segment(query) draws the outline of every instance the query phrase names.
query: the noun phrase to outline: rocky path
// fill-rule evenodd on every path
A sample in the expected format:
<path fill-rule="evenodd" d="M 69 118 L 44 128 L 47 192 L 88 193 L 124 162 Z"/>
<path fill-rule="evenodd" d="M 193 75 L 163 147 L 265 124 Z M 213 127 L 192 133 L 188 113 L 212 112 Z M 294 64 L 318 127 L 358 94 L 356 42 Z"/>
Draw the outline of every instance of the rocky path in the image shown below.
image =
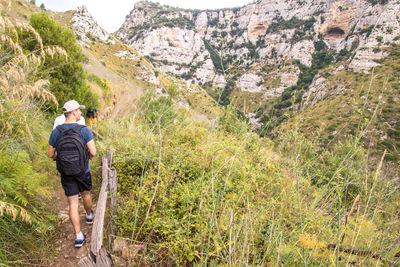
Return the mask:
<path fill-rule="evenodd" d="M 56 193 L 56 211 L 60 220 L 62 221 L 59 232 L 54 245 L 57 252 L 58 252 L 54 260 L 51 264 L 51 266 L 63 266 L 61 267 L 77 266 L 80 259 L 86 257 L 88 253 L 90 246 L 90 240 L 92 225 L 87 225 L 85 221 L 85 212 L 83 206 L 82 200 L 80 200 L 79 208 L 81 227 L 81 231 L 86 234 L 87 238 L 84 244 L 81 248 L 75 248 L 74 245 L 75 236 L 71 222 L 70 223 L 68 212 L 69 214 L 68 202 L 63 190 L 60 186 Z M 96 208 L 94 204 L 93 209 Z"/>

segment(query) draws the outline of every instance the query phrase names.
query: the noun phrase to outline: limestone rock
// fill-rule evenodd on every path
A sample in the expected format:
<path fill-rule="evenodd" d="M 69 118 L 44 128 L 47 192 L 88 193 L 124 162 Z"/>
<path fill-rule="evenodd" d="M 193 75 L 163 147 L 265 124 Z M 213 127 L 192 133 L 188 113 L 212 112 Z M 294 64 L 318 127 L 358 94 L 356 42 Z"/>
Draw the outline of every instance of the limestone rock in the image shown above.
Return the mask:
<path fill-rule="evenodd" d="M 136 54 L 130 51 L 122 50 L 120 51 L 119 51 L 113 54 L 116 56 L 122 59 L 128 59 L 135 60 L 139 60 L 140 57 Z"/>
<path fill-rule="evenodd" d="M 262 78 L 259 76 L 253 73 L 247 73 L 242 76 L 237 84 L 238 87 L 240 88 L 244 91 L 255 93 L 256 92 L 261 92 L 263 88 L 260 83 L 262 83 Z"/>
<path fill-rule="evenodd" d="M 106 43 L 114 44 L 115 42 L 112 36 L 100 27 L 94 20 L 90 14 L 85 6 L 80 6 L 82 7 L 78 7 L 74 15 L 71 20 L 72 27 L 76 35 L 79 36 L 78 38 L 86 42 L 91 42 L 93 38 L 97 38 L 102 41 Z"/>
<path fill-rule="evenodd" d="M 304 103 L 304 107 L 308 106 L 309 105 L 314 105 L 320 101 L 324 99 L 327 93 L 327 89 L 328 87 L 326 85 L 327 81 L 325 77 L 320 76 L 316 76 L 318 77 L 314 78 L 313 82 L 310 86 L 310 88 L 305 95 L 306 100 Z"/>
<path fill-rule="evenodd" d="M 285 69 L 280 72 L 281 83 L 283 87 L 288 87 L 296 85 L 300 71 L 298 67 L 291 66 L 291 67 Z"/>
<path fill-rule="evenodd" d="M 155 66 L 161 70 L 189 82 L 200 84 L 211 82 L 222 89 L 228 81 L 234 78 L 237 84 L 242 90 L 252 93 L 262 92 L 265 98 L 275 97 L 289 86 L 295 85 L 300 74 L 299 68 L 293 68 L 280 73 L 280 83 L 274 89 L 260 86 L 266 76 L 254 73 L 254 69 L 261 69 L 264 65 L 282 67 L 288 62 L 298 61 L 307 67 L 312 67 L 312 56 L 315 51 L 315 43 L 321 39 L 326 47 L 338 53 L 345 49 L 354 55 L 345 64 L 351 69 L 357 72 L 368 72 L 372 68 L 379 65 L 379 60 L 386 56 L 385 48 L 392 43 L 400 43 L 395 37 L 400 35 L 399 12 L 400 5 L 397 0 L 390 0 L 385 4 L 372 4 L 365 0 L 321 0 L 307 1 L 289 0 L 285 1 L 275 0 L 261 0 L 241 7 L 232 9 L 195 11 L 176 9 L 145 1 L 136 3 L 134 9 L 130 12 L 121 28 L 115 33 L 117 37 L 150 59 Z M 317 101 L 323 97 L 323 92 L 319 91 L 321 80 L 315 80 L 312 86 Z M 225 69 L 235 69 L 239 72 L 225 72 L 225 76 L 221 76 L 221 63 Z M 299 29 L 295 26 L 302 25 L 303 28 Z"/>

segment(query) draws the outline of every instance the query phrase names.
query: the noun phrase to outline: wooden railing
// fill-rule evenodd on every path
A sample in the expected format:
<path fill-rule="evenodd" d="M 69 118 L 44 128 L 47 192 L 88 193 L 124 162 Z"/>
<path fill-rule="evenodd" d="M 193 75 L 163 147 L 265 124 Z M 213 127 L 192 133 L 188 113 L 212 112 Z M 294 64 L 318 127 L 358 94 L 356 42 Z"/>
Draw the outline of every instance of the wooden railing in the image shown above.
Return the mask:
<path fill-rule="evenodd" d="M 110 192 L 111 225 L 113 222 L 113 216 L 114 216 L 117 203 L 117 177 L 116 170 L 111 167 L 113 153 L 110 151 L 106 151 L 106 157 L 102 157 L 102 182 L 100 192 L 97 203 L 91 237 L 90 252 L 90 256 L 84 258 L 79 261 L 78 266 L 82 267 L 95 266 L 114 266 L 110 253 L 105 248 L 103 245 L 103 238 L 104 222 L 108 192 Z M 110 229 L 114 229 L 113 224 Z"/>

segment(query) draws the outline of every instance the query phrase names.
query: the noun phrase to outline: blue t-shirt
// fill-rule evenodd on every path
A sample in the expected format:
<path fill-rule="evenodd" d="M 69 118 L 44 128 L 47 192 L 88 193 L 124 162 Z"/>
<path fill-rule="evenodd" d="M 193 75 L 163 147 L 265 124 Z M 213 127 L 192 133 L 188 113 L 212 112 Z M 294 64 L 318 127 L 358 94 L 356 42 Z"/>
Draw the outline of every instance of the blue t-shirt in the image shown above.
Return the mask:
<path fill-rule="evenodd" d="M 49 139 L 49 145 L 53 147 L 54 149 L 56 146 L 56 144 L 60 135 L 60 132 L 56 127 L 52 132 Z M 80 132 L 84 140 L 85 144 L 86 144 L 94 138 L 93 134 L 90 131 L 87 127 L 83 127 Z M 64 123 L 63 126 L 68 130 L 73 128 L 79 124 L 75 123 Z M 90 167 L 88 163 L 88 170 L 85 172 L 89 172 L 90 171 Z"/>

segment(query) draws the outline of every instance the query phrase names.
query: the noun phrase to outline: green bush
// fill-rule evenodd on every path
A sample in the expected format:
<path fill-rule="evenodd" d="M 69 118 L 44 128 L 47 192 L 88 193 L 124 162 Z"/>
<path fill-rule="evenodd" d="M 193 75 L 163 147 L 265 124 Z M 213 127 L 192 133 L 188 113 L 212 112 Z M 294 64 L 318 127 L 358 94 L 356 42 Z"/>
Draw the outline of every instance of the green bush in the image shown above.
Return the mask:
<path fill-rule="evenodd" d="M 45 13 L 33 14 L 30 19 L 31 25 L 40 35 L 45 46 L 57 45 L 65 49 L 68 55 L 67 64 L 64 57 L 57 55 L 53 57 L 48 56 L 45 62 L 40 69 L 40 78 L 44 78 L 49 79 L 51 91 L 55 96 L 60 104 L 57 111 L 55 104 L 47 103 L 50 111 L 54 112 L 61 113 L 62 104 L 70 99 L 74 99 L 83 104 L 89 106 L 98 106 L 98 99 L 91 91 L 85 80 L 85 72 L 82 64 L 86 59 L 81 50 L 72 31 L 63 27 L 50 18 Z"/>
<path fill-rule="evenodd" d="M 217 72 L 222 73 L 224 72 L 225 68 L 225 63 L 224 63 L 222 58 L 221 57 L 206 39 L 203 39 L 204 44 L 206 48 L 209 53 L 214 66 Z"/>
<path fill-rule="evenodd" d="M 118 234 L 139 243 L 156 244 L 148 247 L 145 253 L 136 259 L 143 264 L 150 265 L 155 263 L 162 264 L 172 260 L 176 264 L 242 265 L 250 258 L 253 265 L 261 265 L 266 262 L 278 262 L 284 265 L 301 265 L 306 257 L 307 265 L 329 265 L 334 261 L 344 265 L 349 256 L 344 253 L 328 249 L 328 243 L 360 250 L 370 250 L 390 258 L 382 244 L 396 238 L 399 233 L 396 225 L 390 225 L 386 228 L 379 228 L 399 216 L 391 210 L 398 208 L 398 194 L 390 194 L 392 183 L 388 180 L 374 178 L 374 173 L 365 168 L 367 155 L 352 137 L 327 149 L 313 140 L 308 140 L 295 129 L 281 133 L 272 152 L 272 144 L 252 133 L 244 131 L 234 132 L 241 127 L 232 127 L 240 123 L 229 105 L 218 121 L 218 127 L 211 127 L 186 121 L 172 125 L 169 129 L 149 133 L 140 123 L 140 118 L 128 128 L 129 136 L 114 143 L 119 152 L 114 159 L 119 176 L 119 205 L 116 219 Z M 347 214 L 357 199 L 365 199 L 369 205 L 361 205 L 346 222 L 342 214 Z M 367 265 L 376 263 L 375 258 L 357 258 Z M 384 214 L 373 216 L 377 207 L 384 208 Z M 394 205 L 382 205 L 386 195 Z"/>
<path fill-rule="evenodd" d="M 384 5 L 388 3 L 388 0 L 366 0 L 369 2 L 373 5 L 379 4 Z"/>
<path fill-rule="evenodd" d="M 297 29 L 295 35 L 295 41 L 292 42 L 296 42 L 302 40 L 303 36 L 305 36 L 305 32 L 311 29 L 316 21 L 317 20 L 313 17 L 309 19 L 305 20 L 301 20 L 294 16 L 289 20 L 285 20 L 284 21 L 282 17 L 279 17 L 275 18 L 276 22 L 272 22 L 269 26 L 267 30 L 267 33 L 277 33 L 285 29 Z"/>
<path fill-rule="evenodd" d="M 171 125 L 178 116 L 178 114 L 174 111 L 173 107 L 173 103 L 170 97 L 162 97 L 156 98 L 150 93 L 145 96 L 141 99 L 143 103 L 142 110 L 144 114 L 144 117 L 151 127 L 155 127 L 159 123 L 162 128 L 164 128 Z"/>
<path fill-rule="evenodd" d="M 109 82 L 105 79 L 101 78 L 96 75 L 92 73 L 89 73 L 87 76 L 87 80 L 95 82 L 102 90 L 104 99 L 110 99 L 111 97 L 111 93 L 112 89 L 110 86 Z"/>
<path fill-rule="evenodd" d="M 52 241 L 56 222 L 54 217 L 50 216 L 49 206 L 45 204 L 50 198 L 52 189 L 49 185 L 49 170 L 53 168 L 52 162 L 47 159 L 46 155 L 48 131 L 45 127 L 51 127 L 50 123 L 46 123 L 47 118 L 43 116 L 42 112 L 28 102 L 20 102 L 16 100 L 2 106 L 2 113 L 0 117 L 0 124 L 7 127 L 0 127 L 0 181 L 0 261 L 7 264 L 12 262 L 24 265 L 30 262 L 32 258 L 40 262 L 42 257 L 47 257 L 51 252 L 47 244 Z M 0 98 L 3 104 L 4 99 Z M 8 138 L 4 138 L 7 134 Z"/>
<path fill-rule="evenodd" d="M 361 30 L 360 29 L 360 34 L 366 34 L 366 38 L 367 36 L 368 38 L 371 33 L 374 27 L 374 25 L 370 25 L 370 26 Z"/>
<path fill-rule="evenodd" d="M 178 86 L 176 84 L 172 84 L 168 86 L 167 91 L 168 94 L 172 99 L 177 98 L 175 97 L 179 95 L 178 89 Z"/>
<path fill-rule="evenodd" d="M 224 110 L 223 114 L 218 118 L 218 124 L 221 129 L 229 133 L 233 134 L 237 136 L 241 136 L 247 132 L 248 128 L 247 124 L 244 120 L 239 118 L 237 112 L 232 105 L 228 105 Z"/>

